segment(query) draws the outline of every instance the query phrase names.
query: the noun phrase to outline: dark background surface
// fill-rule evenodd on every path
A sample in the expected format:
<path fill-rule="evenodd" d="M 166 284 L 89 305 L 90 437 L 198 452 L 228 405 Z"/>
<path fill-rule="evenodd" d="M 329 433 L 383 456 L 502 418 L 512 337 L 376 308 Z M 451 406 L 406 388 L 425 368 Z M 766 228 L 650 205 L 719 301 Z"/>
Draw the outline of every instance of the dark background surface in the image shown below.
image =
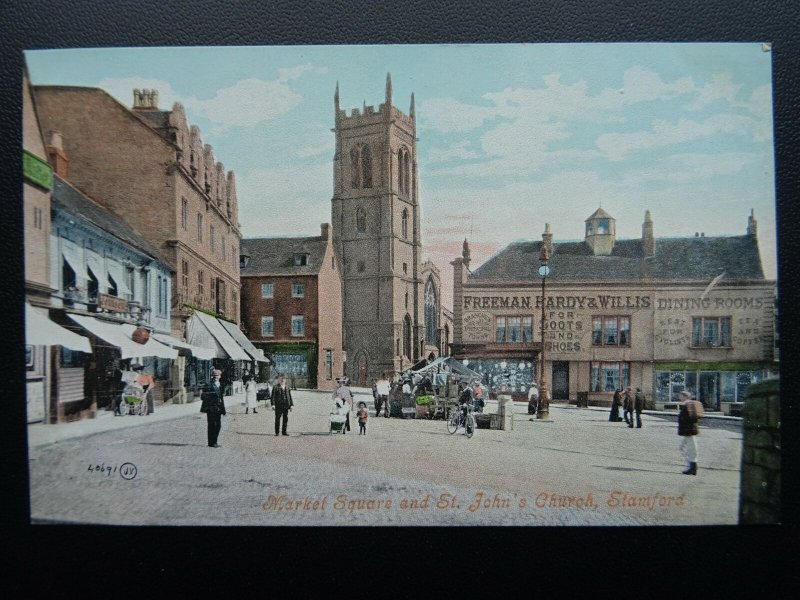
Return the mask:
<path fill-rule="evenodd" d="M 55 592 L 100 586 L 121 593 L 138 589 L 163 590 L 165 585 L 179 583 L 182 597 L 193 587 L 227 594 L 237 587 L 263 593 L 297 594 L 299 584 L 322 585 L 328 594 L 367 592 L 409 596 L 413 585 L 433 575 L 431 591 L 455 591 L 452 574 L 468 563 L 466 582 L 496 581 L 495 591 L 517 589 L 541 591 L 543 584 L 588 580 L 611 590 L 651 591 L 662 582 L 691 583 L 691 592 L 720 591 L 728 582 L 739 590 L 768 591 L 783 576 L 798 582 L 797 568 L 785 568 L 797 555 L 797 399 L 797 354 L 795 340 L 797 281 L 798 176 L 800 12 L 797 1 L 691 0 L 628 0 L 511 2 L 422 0 L 387 2 L 346 1 L 282 2 L 123 0 L 5 0 L 0 6 L 0 82 L 1 195 L 5 228 L 0 240 L 3 281 L 0 294 L 6 325 L 2 432 L 3 548 L 11 556 L 12 578 L 5 580 L 5 590 Z M 731 41 L 772 42 L 779 249 L 778 257 L 783 408 L 784 528 L 664 528 L 642 530 L 580 529 L 461 529 L 351 530 L 289 529 L 34 527 L 29 526 L 24 388 L 21 163 L 21 81 L 23 49 L 113 46 L 480 42 L 590 42 L 594 41 Z M 380 577 L 380 587 L 369 586 L 370 575 Z M 339 564 L 337 577 L 325 575 Z"/>

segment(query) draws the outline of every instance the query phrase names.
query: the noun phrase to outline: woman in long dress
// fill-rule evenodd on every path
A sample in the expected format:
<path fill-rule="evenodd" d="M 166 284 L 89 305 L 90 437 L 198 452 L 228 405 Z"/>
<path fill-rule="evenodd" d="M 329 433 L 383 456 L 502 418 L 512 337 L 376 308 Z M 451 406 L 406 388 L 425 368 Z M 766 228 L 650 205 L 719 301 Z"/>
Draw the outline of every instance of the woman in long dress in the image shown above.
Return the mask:
<path fill-rule="evenodd" d="M 253 414 L 257 414 L 257 410 L 256 385 L 253 377 L 249 376 L 248 375 L 244 383 L 245 393 L 246 415 L 249 411 L 252 407 Z"/>

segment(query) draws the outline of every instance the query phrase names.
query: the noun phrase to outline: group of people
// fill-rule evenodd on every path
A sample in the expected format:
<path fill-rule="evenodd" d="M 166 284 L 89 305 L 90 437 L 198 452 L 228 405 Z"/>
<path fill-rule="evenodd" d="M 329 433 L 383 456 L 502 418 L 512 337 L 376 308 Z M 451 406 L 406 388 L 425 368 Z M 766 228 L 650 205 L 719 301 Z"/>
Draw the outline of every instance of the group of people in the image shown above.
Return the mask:
<path fill-rule="evenodd" d="M 646 397 L 638 386 L 634 395 L 630 386 L 625 389 L 619 387 L 615 392 L 612 401 L 611 410 L 609 416 L 609 421 L 614 422 L 620 422 L 624 420 L 630 429 L 634 427 L 634 412 L 636 416 L 636 427 L 641 429 L 642 425 L 641 414 L 645 407 Z M 619 416 L 619 410 L 621 406 L 623 410 L 624 419 Z"/>
<path fill-rule="evenodd" d="M 337 386 L 332 395 L 333 405 L 331 411 L 331 415 L 337 415 L 345 418 L 342 428 L 342 435 L 351 430 L 350 423 L 350 415 L 354 400 L 352 392 L 350 389 L 350 381 L 348 377 L 336 378 Z M 366 435 L 366 426 L 368 419 L 368 412 L 366 403 L 362 401 L 358 403 L 356 415 L 359 425 L 359 435 Z M 388 399 L 387 401 L 386 416 L 388 416 Z M 373 386 L 373 395 L 375 392 L 375 386 Z"/>
<path fill-rule="evenodd" d="M 221 381 L 222 371 L 218 369 L 213 369 L 211 382 L 204 387 L 201 393 L 201 412 L 207 414 L 208 436 L 208 447 L 219 448 L 218 438 L 221 427 L 221 417 L 227 414 L 224 400 L 225 388 Z M 287 436 L 288 414 L 294 406 L 290 388 L 286 385 L 286 377 L 281 374 L 276 385 L 272 386 L 270 397 L 270 401 L 275 413 L 275 436 L 282 435 Z M 251 407 L 256 415 L 257 397 L 255 379 L 246 373 L 244 378 L 246 402 L 246 415 Z"/>

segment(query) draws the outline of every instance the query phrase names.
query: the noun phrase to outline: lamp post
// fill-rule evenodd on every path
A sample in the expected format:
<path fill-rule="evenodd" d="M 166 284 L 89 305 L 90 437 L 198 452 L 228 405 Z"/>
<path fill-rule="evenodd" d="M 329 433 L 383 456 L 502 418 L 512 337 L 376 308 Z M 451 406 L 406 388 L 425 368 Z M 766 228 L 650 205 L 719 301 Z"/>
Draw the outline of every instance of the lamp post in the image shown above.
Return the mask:
<path fill-rule="evenodd" d="M 548 390 L 545 373 L 545 322 L 546 300 L 546 279 L 550 272 L 548 265 L 550 253 L 547 243 L 543 241 L 541 247 L 539 259 L 541 264 L 538 272 L 542 279 L 542 300 L 541 333 L 540 368 L 539 389 L 539 399 L 536 419 L 545 419 L 549 418 L 549 407 Z"/>

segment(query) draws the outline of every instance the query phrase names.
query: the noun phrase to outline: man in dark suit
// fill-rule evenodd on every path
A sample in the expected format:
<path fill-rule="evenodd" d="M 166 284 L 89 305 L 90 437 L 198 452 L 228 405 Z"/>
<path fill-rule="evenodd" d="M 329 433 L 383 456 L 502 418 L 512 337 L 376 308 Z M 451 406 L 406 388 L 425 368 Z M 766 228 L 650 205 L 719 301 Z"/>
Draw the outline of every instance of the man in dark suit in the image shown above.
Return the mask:
<path fill-rule="evenodd" d="M 221 417 L 226 414 L 224 399 L 224 390 L 220 379 L 222 374 L 222 370 L 214 369 L 212 372 L 212 381 L 204 387 L 201 396 L 201 412 L 207 413 L 208 433 L 208 446 L 218 448 L 217 440 L 221 427 Z"/>
<path fill-rule="evenodd" d="M 286 376 L 281 374 L 278 385 L 274 386 L 271 399 L 271 403 L 275 411 L 275 435 L 279 436 L 279 427 L 282 418 L 282 427 L 280 427 L 280 431 L 284 436 L 288 435 L 287 431 L 288 413 L 293 406 L 293 402 L 290 389 L 286 384 Z"/>

